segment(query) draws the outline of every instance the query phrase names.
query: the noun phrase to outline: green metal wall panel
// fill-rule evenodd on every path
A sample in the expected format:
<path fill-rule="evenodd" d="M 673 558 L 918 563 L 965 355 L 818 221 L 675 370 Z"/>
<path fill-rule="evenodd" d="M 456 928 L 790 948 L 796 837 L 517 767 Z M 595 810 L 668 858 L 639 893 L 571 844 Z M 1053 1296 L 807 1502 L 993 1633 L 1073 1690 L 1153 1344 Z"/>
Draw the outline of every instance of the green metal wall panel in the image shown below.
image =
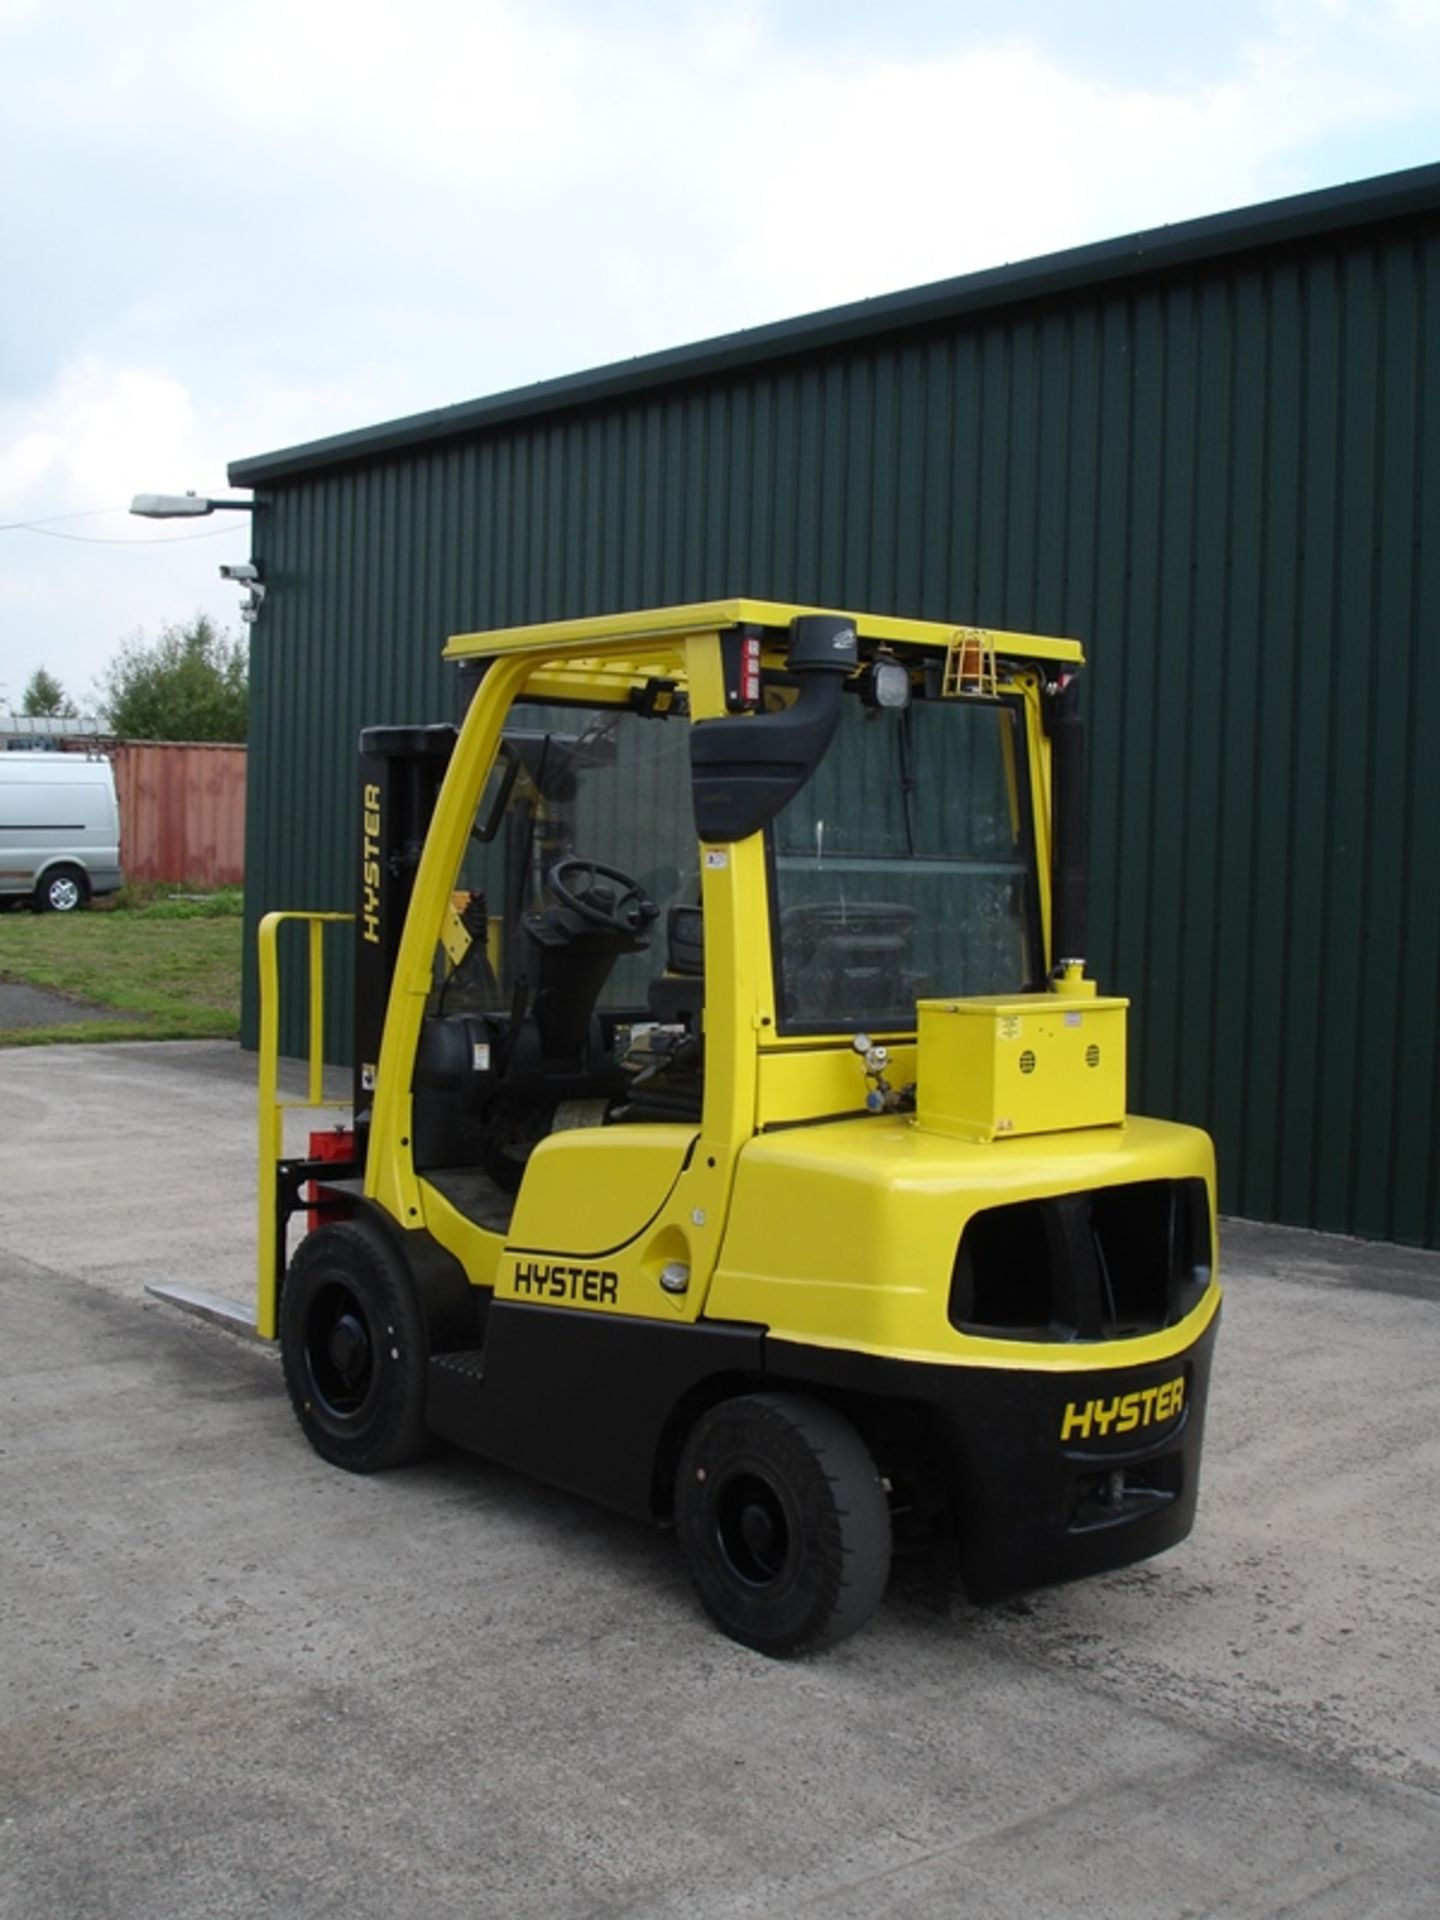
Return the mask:
<path fill-rule="evenodd" d="M 249 907 L 351 904 L 352 746 L 362 723 L 448 717 L 454 697 L 437 654 L 449 632 L 740 593 L 1076 634 L 1091 656 L 1093 960 L 1104 987 L 1133 995 L 1132 1104 L 1209 1126 L 1219 1141 L 1225 1211 L 1404 1241 L 1440 1245 L 1437 983 L 1440 979 L 1440 757 L 1426 703 L 1440 610 L 1440 227 L 1434 211 L 801 352 L 532 417 L 263 484 L 254 548 L 270 590 L 254 634 Z M 341 1050 L 349 996 L 337 974 L 333 1051 Z"/>

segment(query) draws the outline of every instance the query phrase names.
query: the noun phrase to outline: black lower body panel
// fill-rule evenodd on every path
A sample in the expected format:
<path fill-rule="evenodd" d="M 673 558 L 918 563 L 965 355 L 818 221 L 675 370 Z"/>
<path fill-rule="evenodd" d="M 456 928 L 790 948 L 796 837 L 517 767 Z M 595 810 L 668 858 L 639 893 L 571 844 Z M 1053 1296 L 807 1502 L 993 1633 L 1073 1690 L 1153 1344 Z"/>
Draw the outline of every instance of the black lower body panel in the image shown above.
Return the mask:
<path fill-rule="evenodd" d="M 907 1361 L 787 1342 L 749 1325 L 668 1322 L 497 1299 L 490 1307 L 482 1346 L 434 1354 L 430 1366 L 426 1423 L 441 1438 L 637 1518 L 656 1518 L 668 1510 L 669 1476 L 689 1425 L 704 1407 L 728 1395 L 768 1389 L 810 1391 L 843 1407 L 872 1444 L 884 1472 L 898 1411 L 910 1452 L 924 1461 L 954 1522 L 960 1571 L 968 1594 L 980 1602 L 1123 1567 L 1175 1545 L 1191 1531 L 1196 1507 L 1206 1402 L 1218 1313 L 1189 1347 L 1167 1361 L 1101 1370 L 980 1367 Z"/>
<path fill-rule="evenodd" d="M 763 1331 L 734 1325 L 674 1324 L 627 1316 L 495 1300 L 487 1317 L 483 1353 L 433 1357 L 430 1367 L 426 1424 L 441 1438 L 626 1513 L 649 1520 L 669 1504 L 664 1465 L 679 1442 L 690 1411 L 728 1392 L 743 1392 L 760 1380 Z"/>
<path fill-rule="evenodd" d="M 980 1602 L 1110 1570 L 1148 1558 L 1185 1538 L 1193 1524 L 1217 1313 L 1189 1349 L 1164 1362 L 1094 1372 L 947 1366 L 886 1359 L 766 1339 L 765 1365 L 768 1378 L 842 1397 L 852 1405 L 863 1428 L 865 1406 L 906 1406 L 945 1482 L 956 1526 L 960 1571 L 969 1595 Z"/>

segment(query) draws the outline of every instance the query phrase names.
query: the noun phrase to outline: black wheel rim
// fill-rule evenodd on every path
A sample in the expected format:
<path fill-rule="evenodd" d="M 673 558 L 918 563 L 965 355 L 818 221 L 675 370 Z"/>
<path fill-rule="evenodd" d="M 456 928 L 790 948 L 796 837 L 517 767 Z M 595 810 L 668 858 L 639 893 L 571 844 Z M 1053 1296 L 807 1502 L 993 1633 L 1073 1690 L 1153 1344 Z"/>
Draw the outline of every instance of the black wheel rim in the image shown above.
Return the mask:
<path fill-rule="evenodd" d="M 368 1399 L 375 1377 L 375 1355 L 369 1325 L 361 1302 L 348 1285 L 334 1281 L 318 1290 L 306 1319 L 304 1348 L 306 1367 L 317 1403 L 334 1419 L 345 1420 L 358 1414 Z"/>
<path fill-rule="evenodd" d="M 751 1470 L 731 1474 L 717 1490 L 714 1509 L 715 1542 L 728 1571 L 741 1585 L 759 1592 L 774 1588 L 786 1579 L 792 1564 L 796 1533 L 788 1507 L 776 1486 L 768 1478 Z"/>

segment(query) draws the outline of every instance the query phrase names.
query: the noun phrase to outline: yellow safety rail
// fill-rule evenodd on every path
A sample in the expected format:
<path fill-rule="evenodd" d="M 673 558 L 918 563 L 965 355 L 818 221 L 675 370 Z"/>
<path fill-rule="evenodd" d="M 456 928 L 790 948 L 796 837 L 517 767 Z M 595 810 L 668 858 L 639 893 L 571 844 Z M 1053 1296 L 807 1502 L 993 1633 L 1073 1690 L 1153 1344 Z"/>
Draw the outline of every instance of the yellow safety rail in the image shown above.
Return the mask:
<path fill-rule="evenodd" d="M 323 911 L 274 911 L 263 916 L 257 930 L 260 1001 L 258 1101 L 259 1133 L 257 1335 L 271 1341 L 277 1334 L 279 1235 L 277 1230 L 278 1168 L 284 1154 L 284 1114 L 291 1110 L 325 1106 L 323 1051 L 323 940 L 327 924 L 353 924 L 354 913 Z M 278 935 L 282 924 L 296 921 L 308 924 L 308 991 L 309 1013 L 306 1052 L 308 1067 L 307 1098 L 282 1100 L 279 1093 L 279 1036 L 280 1014 Z"/>

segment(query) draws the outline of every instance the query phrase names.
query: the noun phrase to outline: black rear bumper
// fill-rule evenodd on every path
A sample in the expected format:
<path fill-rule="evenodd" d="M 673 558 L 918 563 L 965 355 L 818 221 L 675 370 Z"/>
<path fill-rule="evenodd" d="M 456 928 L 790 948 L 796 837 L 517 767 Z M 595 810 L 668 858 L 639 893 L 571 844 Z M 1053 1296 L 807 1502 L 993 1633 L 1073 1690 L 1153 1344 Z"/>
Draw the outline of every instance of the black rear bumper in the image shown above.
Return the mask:
<path fill-rule="evenodd" d="M 1122 1567 L 1153 1556 L 1185 1538 L 1194 1523 L 1212 1354 L 1219 1320 L 1218 1310 L 1190 1347 L 1163 1362 L 1091 1372 L 931 1365 L 820 1350 L 767 1338 L 766 1373 L 840 1393 L 851 1401 L 863 1426 L 865 1404 L 902 1402 L 909 1408 L 945 1481 L 956 1529 L 961 1573 L 968 1595 L 981 1602 Z"/>

